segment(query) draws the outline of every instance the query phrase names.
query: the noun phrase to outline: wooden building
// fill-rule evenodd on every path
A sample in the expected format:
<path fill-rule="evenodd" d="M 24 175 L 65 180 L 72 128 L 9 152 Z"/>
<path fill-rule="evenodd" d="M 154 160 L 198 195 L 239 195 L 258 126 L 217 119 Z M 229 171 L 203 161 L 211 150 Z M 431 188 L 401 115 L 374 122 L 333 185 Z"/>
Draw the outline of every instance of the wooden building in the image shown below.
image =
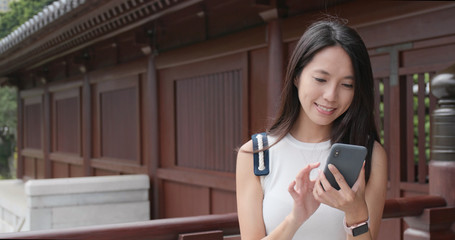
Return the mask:
<path fill-rule="evenodd" d="M 309 24 L 327 14 L 336 15 L 348 20 L 350 25 L 357 29 L 369 49 L 376 83 L 377 120 L 389 158 L 389 175 L 388 198 L 429 194 L 428 174 L 429 148 L 428 115 L 435 109 L 436 101 L 426 90 L 430 77 L 455 62 L 455 4 L 451 2 L 330 0 L 320 1 L 266 0 L 74 0 L 56 2 L 0 42 L 0 84 L 16 85 L 19 89 L 18 114 L 18 178 L 33 179 L 147 173 L 151 179 L 152 219 L 161 218 L 235 212 L 235 166 L 236 150 L 252 133 L 264 130 L 276 111 L 287 59 L 296 42 Z M 384 221 L 381 236 L 399 240 L 406 225 L 398 219 Z"/>

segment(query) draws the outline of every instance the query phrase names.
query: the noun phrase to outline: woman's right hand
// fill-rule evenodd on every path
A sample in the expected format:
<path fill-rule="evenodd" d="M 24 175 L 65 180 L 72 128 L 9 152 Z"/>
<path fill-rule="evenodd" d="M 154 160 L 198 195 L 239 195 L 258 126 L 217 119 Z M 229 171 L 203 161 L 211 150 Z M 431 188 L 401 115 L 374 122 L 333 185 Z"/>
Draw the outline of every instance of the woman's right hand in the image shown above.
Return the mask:
<path fill-rule="evenodd" d="M 313 190 L 316 180 L 310 180 L 310 172 L 314 169 L 318 168 L 320 164 L 319 162 L 308 165 L 300 171 L 293 182 L 289 185 L 288 190 L 292 197 L 294 201 L 294 206 L 292 211 L 289 217 L 299 225 L 303 224 L 318 208 L 321 203 L 315 199 L 313 195 Z"/>

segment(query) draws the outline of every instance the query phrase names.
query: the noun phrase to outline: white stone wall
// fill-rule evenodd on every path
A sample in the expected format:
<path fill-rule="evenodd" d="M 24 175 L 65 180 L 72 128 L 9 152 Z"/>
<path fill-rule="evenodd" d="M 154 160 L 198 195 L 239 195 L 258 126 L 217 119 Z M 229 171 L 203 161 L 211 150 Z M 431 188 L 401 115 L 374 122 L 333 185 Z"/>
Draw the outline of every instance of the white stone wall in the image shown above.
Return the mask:
<path fill-rule="evenodd" d="M 21 230 L 25 224 L 27 207 L 23 181 L 15 179 L 16 180 L 1 180 L 0 183 L 0 232 L 12 232 Z"/>
<path fill-rule="evenodd" d="M 112 176 L 69 178 L 31 180 L 22 185 L 22 195 L 16 194 L 21 199 L 22 203 L 12 205 L 17 205 L 13 214 L 18 220 L 12 220 L 8 213 L 1 217 L 2 221 L 9 223 L 4 226 L 11 225 L 17 225 L 22 218 L 21 231 L 32 230 L 53 229 L 95 225 L 150 220 L 150 204 L 148 199 L 149 185 L 149 177 L 146 175 L 123 175 L 121 176 Z M 18 231 L 6 226 L 3 232 L 11 231 Z M 0 201 L 0 205 L 1 209 L 10 209 Z M 4 194 L 0 184 L 0 197 Z"/>

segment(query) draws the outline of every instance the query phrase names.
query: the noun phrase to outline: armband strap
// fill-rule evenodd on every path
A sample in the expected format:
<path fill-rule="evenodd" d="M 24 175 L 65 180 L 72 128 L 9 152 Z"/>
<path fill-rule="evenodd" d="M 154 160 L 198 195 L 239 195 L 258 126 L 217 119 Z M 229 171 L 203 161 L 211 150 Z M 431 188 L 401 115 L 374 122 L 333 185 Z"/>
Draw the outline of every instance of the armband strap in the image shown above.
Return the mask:
<path fill-rule="evenodd" d="M 260 133 L 252 135 L 253 148 L 254 154 L 254 174 L 257 176 L 269 175 L 269 153 L 268 149 L 263 151 L 260 151 L 268 146 L 267 135 L 264 131 L 263 133 Z"/>

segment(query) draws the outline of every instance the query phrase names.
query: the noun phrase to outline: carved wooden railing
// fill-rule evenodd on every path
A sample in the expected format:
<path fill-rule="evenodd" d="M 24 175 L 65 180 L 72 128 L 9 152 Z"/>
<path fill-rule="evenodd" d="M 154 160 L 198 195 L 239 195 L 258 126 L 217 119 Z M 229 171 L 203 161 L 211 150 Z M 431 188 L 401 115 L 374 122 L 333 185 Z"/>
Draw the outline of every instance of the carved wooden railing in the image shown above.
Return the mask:
<path fill-rule="evenodd" d="M 127 239 L 136 240 L 146 239 L 163 240 L 187 240 L 196 239 L 200 240 L 207 239 L 215 240 L 220 239 L 240 239 L 238 235 L 240 231 L 236 212 L 227 214 L 210 215 L 190 217 L 163 219 L 130 223 L 104 225 L 57 230 L 45 230 L 25 232 L 0 234 L 0 239 L 89 239 L 104 240 L 102 239 L 119 240 Z M 448 213 L 443 222 L 455 222 L 455 216 L 455 208 L 451 207 L 447 209 L 445 198 L 434 196 L 420 196 L 386 200 L 383 216 L 383 218 L 398 218 L 419 217 L 428 209 L 441 208 Z M 441 219 L 430 219 L 441 226 Z M 432 227 L 427 226 L 429 230 Z"/>

